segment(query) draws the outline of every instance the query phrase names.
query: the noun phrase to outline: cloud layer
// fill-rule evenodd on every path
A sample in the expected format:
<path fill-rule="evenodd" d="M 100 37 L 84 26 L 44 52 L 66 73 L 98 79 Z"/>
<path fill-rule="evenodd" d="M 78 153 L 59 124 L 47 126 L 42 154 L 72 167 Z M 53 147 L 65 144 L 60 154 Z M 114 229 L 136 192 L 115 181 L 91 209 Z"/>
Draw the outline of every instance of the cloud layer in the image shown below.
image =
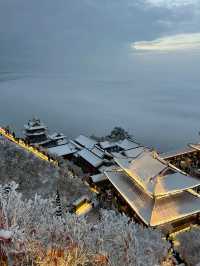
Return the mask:
<path fill-rule="evenodd" d="M 171 8 L 178 7 L 182 7 L 190 5 L 197 5 L 199 4 L 199 0 L 146 0 L 146 3 L 151 5 L 153 6 L 162 7 Z"/>
<path fill-rule="evenodd" d="M 174 35 L 156 39 L 152 41 L 145 41 L 135 42 L 131 44 L 131 48 L 135 50 L 146 51 L 170 51 L 194 49 L 200 49 L 200 33 L 191 33 L 189 34 L 182 34 Z"/>

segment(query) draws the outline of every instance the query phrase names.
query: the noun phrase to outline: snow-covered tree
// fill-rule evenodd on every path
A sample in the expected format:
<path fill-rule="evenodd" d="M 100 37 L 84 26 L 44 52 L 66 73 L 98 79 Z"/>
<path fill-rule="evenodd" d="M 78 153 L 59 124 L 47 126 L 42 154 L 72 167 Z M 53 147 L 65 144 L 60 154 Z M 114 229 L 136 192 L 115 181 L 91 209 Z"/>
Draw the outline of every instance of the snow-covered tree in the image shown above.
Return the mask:
<path fill-rule="evenodd" d="M 102 216 L 101 220 L 86 237 L 86 242 L 89 249 L 96 253 L 104 254 L 108 259 L 110 265 L 141 265 L 159 265 L 167 255 L 169 246 L 167 242 L 162 239 L 162 234 L 158 231 L 153 230 L 145 228 L 131 221 L 127 216 L 123 215 L 117 214 L 113 211 L 102 210 Z"/>
<path fill-rule="evenodd" d="M 126 266 L 145 265 L 149 266 L 160 265 L 167 255 L 169 244 L 163 240 L 160 232 L 158 231 L 145 228 L 134 223 L 125 216 L 117 214 L 113 211 L 103 210 L 100 213 L 100 219 L 89 219 L 89 217 L 78 217 L 66 212 L 65 206 L 82 195 L 90 193 L 78 175 L 78 168 L 74 172 L 72 167 L 64 162 L 57 167 L 41 160 L 13 144 L 7 141 L 0 142 L 0 178 L 1 182 L 0 189 L 0 249 L 1 255 L 5 255 L 8 261 L 8 265 L 41 265 L 45 266 L 62 265 L 70 266 L 85 265 L 104 265 L 115 266 L 122 265 Z M 62 216 L 56 215 L 58 208 L 62 211 Z M 56 191 L 59 190 L 59 203 L 58 198 L 56 203 Z"/>
<path fill-rule="evenodd" d="M 176 247 L 175 248 L 179 253 L 182 258 L 187 264 L 192 266 L 197 264 L 200 263 L 200 228 L 198 227 L 194 227 L 194 228 L 186 232 L 179 234 L 176 238 L 176 242 L 174 242 L 179 244 L 174 246 Z"/>
<path fill-rule="evenodd" d="M 111 131 L 109 135 L 101 137 L 99 137 L 92 135 L 91 137 L 98 141 L 109 141 L 113 142 L 126 139 L 126 138 L 130 138 L 133 139 L 133 136 L 129 134 L 126 130 L 121 127 L 115 126 L 117 127 L 114 127 Z"/>
<path fill-rule="evenodd" d="M 155 230 L 151 230 L 135 224 L 126 217 L 118 214 L 112 211 L 102 211 L 101 218 L 96 224 L 88 222 L 87 217 L 79 217 L 65 212 L 62 217 L 56 217 L 56 205 L 53 199 L 43 199 L 37 195 L 31 200 L 24 199 L 21 194 L 17 192 L 17 187 L 16 183 L 11 183 L 9 193 L 5 192 L 5 186 L 0 186 L 1 218 L 1 225 L 0 234 L 9 238 L 9 242 L 4 241 L 2 247 L 9 260 L 9 265 L 29 265 L 32 261 L 37 265 L 64 265 L 68 266 L 79 265 L 109 265 L 113 266 L 120 265 L 133 265 L 147 266 L 160 265 L 167 255 L 169 245 L 162 237 L 161 233 Z"/>

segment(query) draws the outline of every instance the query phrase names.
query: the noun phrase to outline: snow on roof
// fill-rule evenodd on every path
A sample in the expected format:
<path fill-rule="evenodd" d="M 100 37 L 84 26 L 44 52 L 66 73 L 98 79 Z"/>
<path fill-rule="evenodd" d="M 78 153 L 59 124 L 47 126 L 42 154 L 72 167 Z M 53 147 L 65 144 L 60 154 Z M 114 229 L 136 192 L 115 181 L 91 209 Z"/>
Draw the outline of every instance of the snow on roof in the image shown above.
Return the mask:
<path fill-rule="evenodd" d="M 96 143 L 97 145 L 97 142 L 96 141 L 92 139 L 87 137 L 88 136 L 80 135 L 79 137 L 74 140 L 79 143 L 81 145 L 89 149 L 93 148 Z"/>
<path fill-rule="evenodd" d="M 40 131 L 35 130 L 31 131 L 28 130 L 27 132 L 26 130 L 24 131 L 23 132 L 26 137 L 33 136 L 37 136 L 44 135 L 48 134 L 46 132 L 46 130 Z"/>
<path fill-rule="evenodd" d="M 104 181 L 108 179 L 106 175 L 103 173 L 102 173 L 95 175 L 91 176 L 91 178 L 94 184 L 95 183 L 96 183 Z"/>
<path fill-rule="evenodd" d="M 50 139 L 54 140 L 63 139 L 64 138 L 65 140 L 66 136 L 62 133 L 58 133 L 56 132 L 50 135 L 49 136 Z"/>
<path fill-rule="evenodd" d="M 111 155 L 115 158 L 126 158 L 126 156 L 125 156 L 120 152 L 111 152 Z"/>
<path fill-rule="evenodd" d="M 79 144 L 72 140 L 69 140 L 69 144 L 70 143 L 78 149 L 82 149 L 83 147 L 79 145 Z"/>
<path fill-rule="evenodd" d="M 48 139 L 45 140 L 36 142 L 32 142 L 29 144 L 35 146 L 33 145 L 37 146 L 35 145 L 41 145 L 50 143 L 50 140 Z"/>
<path fill-rule="evenodd" d="M 181 174 L 183 173 L 175 173 L 163 176 L 158 176 L 156 179 L 156 183 L 154 189 L 154 195 L 157 196 L 165 195 L 171 193 L 175 193 L 192 188 L 196 187 L 200 185 L 200 179 L 185 175 Z"/>
<path fill-rule="evenodd" d="M 154 189 L 154 185 L 153 178 L 159 175 L 163 170 L 167 168 L 167 165 L 164 164 L 155 158 L 153 156 L 152 152 L 146 151 L 130 162 L 130 160 L 126 159 L 115 159 L 115 160 L 119 166 L 123 168 L 128 174 L 130 176 L 139 184 L 146 190 L 147 190 L 151 193 L 153 193 Z"/>
<path fill-rule="evenodd" d="M 58 156 L 63 156 L 71 154 L 76 152 L 77 150 L 75 146 L 70 143 L 68 143 L 68 144 L 56 146 L 57 147 L 48 148 L 48 152 L 54 154 L 56 154 Z"/>
<path fill-rule="evenodd" d="M 117 145 L 124 150 L 127 150 L 139 147 L 140 146 L 139 144 L 127 139 L 123 139 L 125 140 L 119 141 Z"/>
<path fill-rule="evenodd" d="M 24 127 L 26 130 L 37 130 L 42 129 L 46 130 L 48 128 L 46 126 L 42 124 L 40 125 L 33 125 L 25 124 Z"/>
<path fill-rule="evenodd" d="M 24 125 L 24 128 L 28 130 L 32 130 L 35 129 L 33 130 L 40 129 L 47 129 L 47 127 L 39 120 L 41 119 L 34 118 L 33 119 L 28 121 L 28 123 Z"/>
<path fill-rule="evenodd" d="M 160 154 L 158 155 L 163 159 L 167 159 L 173 157 L 180 156 L 178 155 L 183 155 L 188 153 L 195 152 L 195 149 L 191 147 L 185 147 L 185 148 L 173 151 L 171 151 Z"/>
<path fill-rule="evenodd" d="M 200 198 L 195 196 L 189 192 L 185 191 L 174 195 L 170 197 L 163 197 L 159 198 L 155 201 L 154 208 L 152 214 L 150 226 L 157 226 L 163 224 L 195 214 L 200 212 Z"/>
<path fill-rule="evenodd" d="M 56 142 L 57 145 L 64 145 L 68 143 L 68 140 L 64 138 L 65 139 L 57 139 Z"/>
<path fill-rule="evenodd" d="M 114 171 L 115 170 L 116 171 L 120 169 L 119 166 L 114 165 L 108 166 L 103 165 L 97 169 L 102 173 L 106 172 L 107 171 Z"/>
<path fill-rule="evenodd" d="M 195 196 L 189 192 L 186 191 L 175 194 L 169 196 L 158 198 L 152 198 L 147 194 L 123 172 L 106 172 L 105 174 L 113 185 L 127 202 L 131 207 L 143 221 L 145 224 L 153 226 L 158 226 L 179 219 L 195 214 L 200 212 L 200 198 Z"/>
<path fill-rule="evenodd" d="M 103 160 L 90 151 L 86 149 L 82 149 L 82 150 L 78 152 L 78 155 L 83 158 L 83 159 L 89 163 L 93 166 L 96 167 L 100 166 L 103 162 Z"/>
<path fill-rule="evenodd" d="M 200 179 L 183 174 L 179 172 L 172 171 L 172 174 L 166 174 L 169 167 L 153 157 L 151 152 L 145 152 L 134 160 L 131 161 L 127 159 L 114 159 L 117 163 L 130 177 L 132 179 L 148 193 L 155 196 L 158 196 L 175 193 L 192 188 L 196 187 L 200 185 Z"/>
<path fill-rule="evenodd" d="M 122 153 L 124 153 L 126 157 L 131 158 L 135 158 L 146 150 L 145 149 L 144 147 L 137 147 L 139 148 L 135 148 L 127 150 Z"/>
<path fill-rule="evenodd" d="M 139 144 L 132 141 L 128 139 L 123 139 L 125 140 L 115 141 L 106 141 L 100 142 L 100 146 L 104 149 L 106 149 L 114 147 L 118 147 L 124 150 L 126 150 L 136 148 L 140 146 Z"/>
<path fill-rule="evenodd" d="M 113 185 L 134 210 L 137 214 L 147 225 L 150 223 L 151 215 L 152 213 L 154 200 L 147 194 L 142 191 L 138 186 L 134 185 L 130 178 L 125 174 L 122 172 L 105 172 L 106 175 L 110 181 Z"/>
<path fill-rule="evenodd" d="M 100 146 L 104 149 L 106 149 L 118 146 L 118 142 L 114 142 L 105 141 L 101 142 L 100 141 Z"/>
<path fill-rule="evenodd" d="M 105 154 L 104 149 L 103 151 L 100 147 L 94 146 L 95 147 L 90 150 L 96 155 L 101 158 L 103 158 Z"/>

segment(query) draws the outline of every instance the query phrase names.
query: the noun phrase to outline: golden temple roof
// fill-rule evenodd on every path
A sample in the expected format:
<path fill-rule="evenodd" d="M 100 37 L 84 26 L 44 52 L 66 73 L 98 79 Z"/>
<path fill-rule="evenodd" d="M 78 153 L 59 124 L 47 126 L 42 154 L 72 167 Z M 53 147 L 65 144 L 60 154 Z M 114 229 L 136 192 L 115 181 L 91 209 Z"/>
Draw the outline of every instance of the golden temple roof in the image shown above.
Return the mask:
<path fill-rule="evenodd" d="M 160 225 L 179 219 L 189 216 L 196 213 L 200 212 L 200 198 L 194 195 L 188 191 L 181 191 L 176 194 L 172 194 L 162 197 L 152 197 L 148 194 L 137 184 L 124 172 L 114 171 L 104 172 L 108 178 L 113 185 L 130 206 L 137 214 L 145 224 L 152 226 L 156 226 Z"/>
<path fill-rule="evenodd" d="M 145 192 L 152 196 L 160 196 L 168 194 L 176 193 L 180 191 L 185 190 L 196 187 L 200 185 L 200 179 L 193 177 L 187 175 L 180 172 L 176 172 L 175 170 L 170 168 L 167 164 L 157 159 L 153 152 L 146 151 L 133 160 L 117 158 L 115 160 L 118 165 L 127 173 L 129 177 L 141 187 L 143 188 Z"/>

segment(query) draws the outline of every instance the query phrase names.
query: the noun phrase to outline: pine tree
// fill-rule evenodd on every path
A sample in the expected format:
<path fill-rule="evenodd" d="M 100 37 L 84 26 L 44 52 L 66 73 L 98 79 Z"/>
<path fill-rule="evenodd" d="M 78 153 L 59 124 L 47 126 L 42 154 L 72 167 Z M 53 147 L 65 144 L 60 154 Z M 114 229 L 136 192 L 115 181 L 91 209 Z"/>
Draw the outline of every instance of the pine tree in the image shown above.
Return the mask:
<path fill-rule="evenodd" d="M 62 210 L 60 197 L 59 192 L 57 189 L 56 198 L 56 216 L 58 217 L 62 216 Z"/>

